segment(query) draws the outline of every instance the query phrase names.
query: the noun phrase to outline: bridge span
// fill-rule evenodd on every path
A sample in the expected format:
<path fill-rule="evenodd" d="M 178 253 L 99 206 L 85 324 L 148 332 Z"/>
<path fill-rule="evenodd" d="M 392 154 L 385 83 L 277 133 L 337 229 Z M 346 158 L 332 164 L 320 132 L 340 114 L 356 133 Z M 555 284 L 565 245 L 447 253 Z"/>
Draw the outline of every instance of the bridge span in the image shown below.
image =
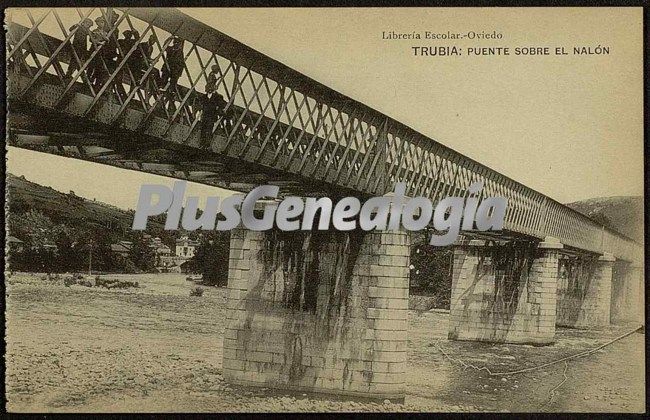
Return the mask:
<path fill-rule="evenodd" d="M 446 196 L 467 196 L 470 183 L 483 181 L 482 196 L 503 196 L 509 198 L 504 230 L 495 235 L 471 230 L 457 245 L 454 260 L 450 339 L 552 344 L 556 325 L 597 328 L 614 320 L 642 320 L 643 311 L 643 247 L 629 238 L 457 152 L 362 103 L 348 97 L 198 21 L 172 9 L 122 8 L 9 10 L 8 14 L 7 61 L 9 144 L 20 147 L 247 192 L 261 184 L 279 184 L 283 193 L 294 195 L 381 195 L 392 191 L 396 182 L 406 182 L 408 196 L 424 196 L 435 202 Z M 224 347 L 224 375 L 234 382 L 381 397 L 401 397 L 404 390 L 410 235 L 403 232 L 262 233 L 236 229 L 232 234 L 229 266 L 230 312 Z"/>

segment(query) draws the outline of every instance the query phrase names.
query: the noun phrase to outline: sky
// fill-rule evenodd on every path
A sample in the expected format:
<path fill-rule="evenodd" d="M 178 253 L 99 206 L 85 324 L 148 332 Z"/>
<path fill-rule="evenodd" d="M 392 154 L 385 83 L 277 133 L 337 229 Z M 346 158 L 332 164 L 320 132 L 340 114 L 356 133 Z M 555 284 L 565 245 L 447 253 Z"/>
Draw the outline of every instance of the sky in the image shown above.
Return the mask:
<path fill-rule="evenodd" d="M 514 179 L 563 203 L 594 197 L 643 194 L 643 137 L 642 12 L 641 8 L 477 9 L 466 8 L 446 9 L 377 9 L 357 8 L 335 9 L 181 9 L 187 14 L 321 82 Z M 173 183 L 172 179 L 9 147 L 7 171 L 39 183 L 126 208 L 134 208 L 141 183 Z M 609 55 L 507 56 L 414 57 L 412 46 L 455 45 L 462 48 L 489 46 L 524 46 L 566 46 L 608 46 Z M 382 32 L 482 32 L 503 34 L 501 41 L 382 40 Z M 221 189 L 191 184 L 190 192 L 201 196 L 230 194 Z"/>

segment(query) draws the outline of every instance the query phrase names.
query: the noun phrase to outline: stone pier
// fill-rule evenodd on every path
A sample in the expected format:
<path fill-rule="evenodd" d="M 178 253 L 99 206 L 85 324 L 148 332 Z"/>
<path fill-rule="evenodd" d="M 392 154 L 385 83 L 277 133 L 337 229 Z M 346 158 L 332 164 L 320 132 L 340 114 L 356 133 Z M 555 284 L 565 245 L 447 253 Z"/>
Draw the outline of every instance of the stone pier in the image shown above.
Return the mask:
<path fill-rule="evenodd" d="M 224 336 L 223 365 L 224 378 L 231 383 L 247 385 L 400 400 L 404 398 L 407 337 L 409 238 L 405 232 L 337 232 L 333 231 L 295 232 L 268 231 L 258 232 L 238 228 L 232 231 L 228 287 L 229 291 L 227 328 Z"/>
<path fill-rule="evenodd" d="M 612 295 L 610 311 L 610 319 L 612 323 L 626 323 L 633 322 L 641 324 L 645 324 L 644 303 L 644 274 L 642 266 L 621 261 L 617 261 L 614 265 L 613 269 L 612 286 Z"/>
<path fill-rule="evenodd" d="M 554 342 L 558 260 L 561 244 L 551 237 L 538 245 L 533 242 L 514 242 L 503 244 L 487 244 L 483 241 L 475 240 L 458 244 L 455 250 L 452 281 L 449 339 L 510 343 L 548 344 Z"/>
<path fill-rule="evenodd" d="M 561 260 L 557 293 L 557 325 L 575 328 L 590 328 L 606 326 L 610 324 L 610 315 L 612 280 L 612 269 L 615 258 L 608 254 L 600 256 L 571 258 L 567 257 Z"/>

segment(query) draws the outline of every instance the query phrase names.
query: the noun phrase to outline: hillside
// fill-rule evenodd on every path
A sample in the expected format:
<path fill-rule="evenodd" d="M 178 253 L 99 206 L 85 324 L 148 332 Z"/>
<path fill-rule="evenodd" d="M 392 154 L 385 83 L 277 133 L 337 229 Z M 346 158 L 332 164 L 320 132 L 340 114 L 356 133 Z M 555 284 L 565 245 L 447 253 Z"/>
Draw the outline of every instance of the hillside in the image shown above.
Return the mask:
<path fill-rule="evenodd" d="M 641 243 L 643 242 L 644 236 L 644 202 L 643 197 L 637 196 L 616 196 L 614 197 L 602 197 L 589 199 L 566 204 L 570 207 L 611 228 L 620 232 Z"/>
<path fill-rule="evenodd" d="M 20 214 L 30 209 L 37 210 L 49 217 L 53 222 L 76 226 L 99 227 L 122 231 L 130 229 L 133 219 L 133 212 L 124 210 L 108 204 L 83 198 L 72 194 L 66 194 L 27 180 L 23 177 L 7 174 L 6 181 L 9 203 L 9 214 Z M 148 226 L 162 229 L 163 225 L 152 220 Z"/>
<path fill-rule="evenodd" d="M 152 237 L 160 238 L 163 244 L 173 248 L 180 231 L 164 231 L 164 217 L 149 221 L 146 231 L 135 231 L 131 229 L 134 212 L 78 196 L 71 192 L 66 194 L 7 173 L 7 235 L 12 236 L 14 245 L 8 247 L 9 266 L 18 271 L 59 272 L 77 272 L 87 270 L 92 266 L 95 271 L 129 273 L 153 270 L 157 257 L 150 243 Z M 132 244 L 123 252 L 113 252 L 113 246 L 120 241 L 127 241 Z"/>
<path fill-rule="evenodd" d="M 134 211 L 121 209 L 108 204 L 80 197 L 71 192 L 66 194 L 8 173 L 6 179 L 8 204 L 7 235 L 14 237 L 7 248 L 11 270 L 59 273 L 93 270 L 97 272 L 125 273 L 152 272 L 163 265 L 160 243 L 167 245 L 167 252 L 175 250 L 176 240 L 185 235 L 200 243 L 192 260 L 192 269 L 203 274 L 203 285 L 223 285 L 227 277 L 230 236 L 228 232 L 202 232 L 164 229 L 166 215 L 160 215 L 149 219 L 145 231 L 131 230 Z M 121 241 L 127 241 L 132 244 L 125 248 Z"/>

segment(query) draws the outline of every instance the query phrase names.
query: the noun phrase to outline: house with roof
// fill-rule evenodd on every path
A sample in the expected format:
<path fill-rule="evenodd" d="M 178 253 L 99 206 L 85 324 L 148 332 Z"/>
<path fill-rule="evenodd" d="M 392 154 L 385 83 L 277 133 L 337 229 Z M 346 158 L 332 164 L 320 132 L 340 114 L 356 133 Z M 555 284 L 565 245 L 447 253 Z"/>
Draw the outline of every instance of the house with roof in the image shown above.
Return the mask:
<path fill-rule="evenodd" d="M 189 259 L 193 257 L 196 249 L 199 245 L 199 241 L 190 239 L 188 236 L 184 236 L 176 240 L 176 253 L 175 251 L 176 256 Z"/>
<path fill-rule="evenodd" d="M 132 249 L 133 245 L 134 244 L 130 241 L 118 241 L 117 243 L 113 244 L 110 245 L 110 247 L 111 251 L 123 257 L 128 257 Z"/>
<path fill-rule="evenodd" d="M 148 246 L 153 249 L 154 253 L 158 256 L 167 256 L 171 255 L 171 248 L 163 243 L 161 239 L 158 237 L 154 237 L 156 238 L 152 238 L 149 240 L 149 244 Z"/>

